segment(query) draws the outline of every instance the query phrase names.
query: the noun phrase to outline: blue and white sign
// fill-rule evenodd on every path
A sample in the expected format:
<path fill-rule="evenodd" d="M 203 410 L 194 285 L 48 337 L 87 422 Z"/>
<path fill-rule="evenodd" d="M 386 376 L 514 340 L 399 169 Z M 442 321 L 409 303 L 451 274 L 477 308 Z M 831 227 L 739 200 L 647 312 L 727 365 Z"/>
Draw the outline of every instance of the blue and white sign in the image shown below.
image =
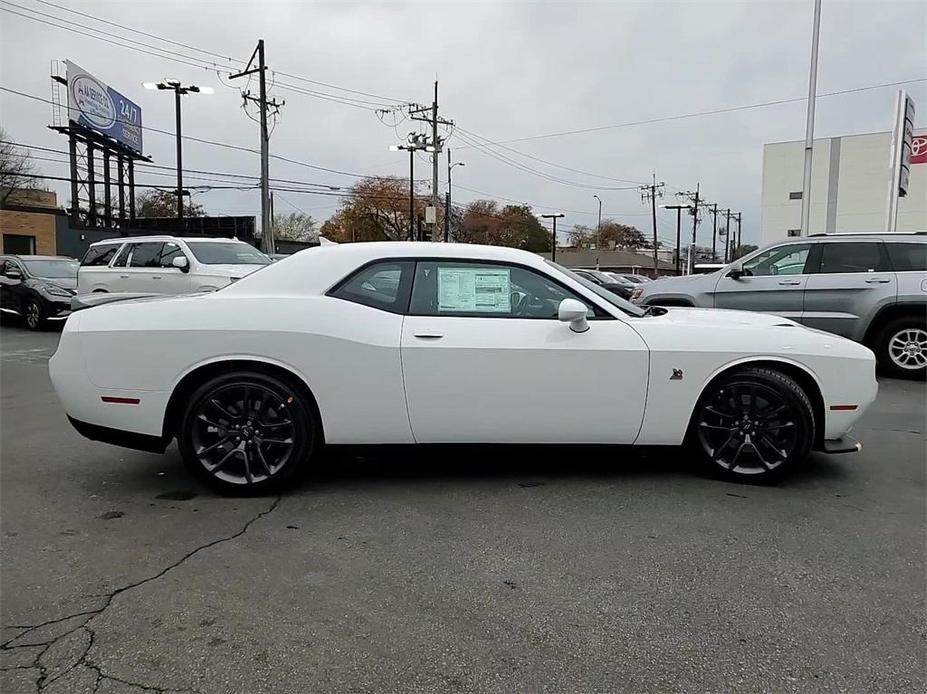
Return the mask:
<path fill-rule="evenodd" d="M 71 61 L 65 61 L 67 72 L 69 120 L 89 128 L 116 141 L 137 152 L 142 153 L 142 119 L 140 107 Z"/>

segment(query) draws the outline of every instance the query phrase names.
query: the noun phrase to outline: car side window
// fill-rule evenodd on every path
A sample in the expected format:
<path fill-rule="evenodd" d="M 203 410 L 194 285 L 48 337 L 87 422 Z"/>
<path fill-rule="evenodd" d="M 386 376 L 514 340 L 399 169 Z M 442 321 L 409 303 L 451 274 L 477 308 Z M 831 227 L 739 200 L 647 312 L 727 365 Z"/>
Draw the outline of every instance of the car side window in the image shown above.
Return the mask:
<path fill-rule="evenodd" d="M 172 263 L 175 258 L 184 256 L 184 253 L 178 244 L 171 242 L 165 242 L 162 247 L 158 261 L 158 266 L 164 268 L 171 268 L 173 267 Z"/>
<path fill-rule="evenodd" d="M 366 266 L 355 272 L 333 288 L 328 294 L 333 297 L 395 313 L 404 313 L 407 305 L 414 263 L 410 261 L 382 261 Z"/>
<path fill-rule="evenodd" d="M 589 319 L 597 316 L 591 303 L 547 276 L 522 267 L 499 264 L 446 261 L 421 261 L 417 263 L 409 313 L 413 315 L 557 319 L 560 301 L 569 298 L 579 301 L 587 306 Z"/>
<path fill-rule="evenodd" d="M 160 255 L 164 244 L 160 242 L 141 242 L 133 245 L 129 266 L 135 268 L 155 268 L 160 267 Z"/>
<path fill-rule="evenodd" d="M 89 248 L 81 262 L 81 266 L 107 266 L 120 248 L 120 244 L 108 244 Z"/>
<path fill-rule="evenodd" d="M 130 256 L 134 247 L 136 244 L 127 243 L 122 247 L 112 264 L 112 267 L 126 267 Z"/>
<path fill-rule="evenodd" d="M 886 244 L 886 248 L 893 267 L 896 272 L 916 271 L 927 271 L 927 243 L 900 243 L 890 242 Z"/>
<path fill-rule="evenodd" d="M 822 249 L 819 273 L 826 274 L 849 273 L 866 273 L 887 270 L 887 265 L 884 260 L 881 244 L 876 242 L 825 242 Z"/>
<path fill-rule="evenodd" d="M 755 256 L 743 264 L 744 274 L 750 276 L 803 275 L 811 244 L 790 244 L 788 245 L 775 247 Z"/>

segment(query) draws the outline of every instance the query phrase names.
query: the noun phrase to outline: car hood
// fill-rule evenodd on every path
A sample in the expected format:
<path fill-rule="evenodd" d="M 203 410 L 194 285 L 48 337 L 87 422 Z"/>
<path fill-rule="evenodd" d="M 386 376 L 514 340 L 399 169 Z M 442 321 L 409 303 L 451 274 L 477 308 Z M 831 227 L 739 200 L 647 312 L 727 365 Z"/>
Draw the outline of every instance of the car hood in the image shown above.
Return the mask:
<path fill-rule="evenodd" d="M 35 279 L 40 282 L 57 286 L 66 289 L 73 290 L 77 290 L 77 276 L 73 277 L 62 277 L 48 278 L 36 277 Z"/>
<path fill-rule="evenodd" d="M 664 309 L 666 314 L 646 319 L 672 323 L 678 325 L 732 327 L 742 326 L 749 327 L 804 327 L 794 321 L 772 314 L 736 310 L 673 307 Z"/>
<path fill-rule="evenodd" d="M 202 267 L 205 274 L 219 275 L 233 277 L 242 277 L 255 271 L 266 265 L 250 264 L 204 264 Z"/>

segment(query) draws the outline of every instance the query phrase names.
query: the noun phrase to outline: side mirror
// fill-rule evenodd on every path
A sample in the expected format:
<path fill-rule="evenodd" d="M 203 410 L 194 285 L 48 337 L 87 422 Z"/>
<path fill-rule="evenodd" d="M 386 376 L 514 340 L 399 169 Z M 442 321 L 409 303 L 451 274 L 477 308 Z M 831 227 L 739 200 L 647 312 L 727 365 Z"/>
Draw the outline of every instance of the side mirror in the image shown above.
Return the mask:
<path fill-rule="evenodd" d="M 179 269 L 184 273 L 189 272 L 189 263 L 188 259 L 184 256 L 179 256 L 172 259 L 172 266 Z"/>
<path fill-rule="evenodd" d="M 21 271 L 17 268 L 10 267 L 5 271 L 5 276 L 10 279 L 22 279 L 22 275 Z"/>
<path fill-rule="evenodd" d="M 726 275 L 732 279 L 737 280 L 746 275 L 742 262 L 736 261 L 730 265 L 730 269 Z"/>
<path fill-rule="evenodd" d="M 589 328 L 587 317 L 587 307 L 582 303 L 574 299 L 565 299 L 560 302 L 558 310 L 558 319 L 562 322 L 570 323 L 570 329 L 575 332 L 580 333 L 586 332 Z"/>

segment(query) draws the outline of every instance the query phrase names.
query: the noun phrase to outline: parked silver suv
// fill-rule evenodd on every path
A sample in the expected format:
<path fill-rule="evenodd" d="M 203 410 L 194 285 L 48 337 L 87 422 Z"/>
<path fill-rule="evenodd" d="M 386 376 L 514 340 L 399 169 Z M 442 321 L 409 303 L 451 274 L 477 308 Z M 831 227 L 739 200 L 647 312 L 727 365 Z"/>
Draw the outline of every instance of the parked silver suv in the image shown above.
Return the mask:
<path fill-rule="evenodd" d="M 780 242 L 754 252 L 714 273 L 662 279 L 639 285 L 634 290 L 631 301 L 645 305 L 703 307 L 761 311 L 781 315 L 811 327 L 835 333 L 863 343 L 873 349 L 882 368 L 893 375 L 922 378 L 927 374 L 927 232 L 912 233 L 817 235 Z"/>

